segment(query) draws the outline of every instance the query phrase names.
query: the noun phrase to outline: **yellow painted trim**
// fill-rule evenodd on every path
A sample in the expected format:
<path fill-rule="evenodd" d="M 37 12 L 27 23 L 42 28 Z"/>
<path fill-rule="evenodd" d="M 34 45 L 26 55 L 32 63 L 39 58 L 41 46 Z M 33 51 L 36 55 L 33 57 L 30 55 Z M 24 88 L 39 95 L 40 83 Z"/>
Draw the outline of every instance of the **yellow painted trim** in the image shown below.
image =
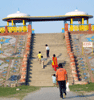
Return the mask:
<path fill-rule="evenodd" d="M 25 20 L 23 20 L 23 25 L 25 25 Z"/>
<path fill-rule="evenodd" d="M 82 24 L 84 24 L 84 18 L 82 18 Z"/>
<path fill-rule="evenodd" d="M 11 20 L 12 26 L 14 25 L 13 20 Z"/>
<path fill-rule="evenodd" d="M 73 18 L 71 18 L 71 24 L 73 24 Z"/>
<path fill-rule="evenodd" d="M 89 20 L 87 18 L 87 24 L 89 24 Z"/>
<path fill-rule="evenodd" d="M 7 26 L 9 26 L 9 22 L 7 22 Z"/>
<path fill-rule="evenodd" d="M 73 25 L 70 25 L 70 30 L 73 31 Z M 73 24 L 73 18 L 71 18 L 70 24 Z"/>

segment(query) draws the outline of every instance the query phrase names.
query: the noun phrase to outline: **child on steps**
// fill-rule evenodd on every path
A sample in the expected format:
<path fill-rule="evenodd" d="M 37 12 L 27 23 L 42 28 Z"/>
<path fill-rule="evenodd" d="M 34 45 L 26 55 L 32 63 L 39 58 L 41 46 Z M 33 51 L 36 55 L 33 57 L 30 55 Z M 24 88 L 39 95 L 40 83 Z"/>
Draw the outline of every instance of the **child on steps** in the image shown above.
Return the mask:
<path fill-rule="evenodd" d="M 52 75 L 53 86 L 57 86 L 58 88 L 58 84 L 56 80 L 56 76 L 57 75 L 53 74 Z"/>
<path fill-rule="evenodd" d="M 42 55 L 40 50 L 37 56 L 39 62 L 41 65 L 41 57 Z"/>
<path fill-rule="evenodd" d="M 43 56 L 41 56 L 42 68 L 44 68 L 44 62 L 47 61 L 47 58 L 43 58 Z"/>

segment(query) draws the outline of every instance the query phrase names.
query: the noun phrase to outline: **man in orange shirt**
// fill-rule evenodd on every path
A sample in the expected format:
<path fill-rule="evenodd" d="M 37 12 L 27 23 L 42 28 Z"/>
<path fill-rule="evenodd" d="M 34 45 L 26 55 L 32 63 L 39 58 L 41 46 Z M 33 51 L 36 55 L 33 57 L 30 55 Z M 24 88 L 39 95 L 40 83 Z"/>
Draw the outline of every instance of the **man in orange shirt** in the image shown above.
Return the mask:
<path fill-rule="evenodd" d="M 67 72 L 63 67 L 61 63 L 57 66 L 59 66 L 59 68 L 56 72 L 56 80 L 58 81 L 60 93 L 60 96 L 63 100 L 63 92 L 66 96 L 66 81 L 68 80 L 67 73 Z"/>

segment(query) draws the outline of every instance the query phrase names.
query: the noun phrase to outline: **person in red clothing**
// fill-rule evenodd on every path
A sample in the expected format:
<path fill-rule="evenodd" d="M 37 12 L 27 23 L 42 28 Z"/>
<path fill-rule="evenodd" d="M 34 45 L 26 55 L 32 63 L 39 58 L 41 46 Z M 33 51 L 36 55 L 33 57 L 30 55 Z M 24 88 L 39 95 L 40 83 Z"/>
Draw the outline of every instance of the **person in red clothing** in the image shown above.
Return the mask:
<path fill-rule="evenodd" d="M 57 58 L 55 55 L 56 54 L 53 54 L 52 61 L 52 66 L 56 72 L 56 68 L 58 67 Z"/>
<path fill-rule="evenodd" d="M 60 93 L 60 97 L 63 98 L 63 94 L 66 95 L 66 81 L 68 81 L 67 71 L 63 68 L 62 63 L 61 63 L 57 66 L 59 66 L 59 68 L 56 72 L 56 80 L 58 81 Z"/>

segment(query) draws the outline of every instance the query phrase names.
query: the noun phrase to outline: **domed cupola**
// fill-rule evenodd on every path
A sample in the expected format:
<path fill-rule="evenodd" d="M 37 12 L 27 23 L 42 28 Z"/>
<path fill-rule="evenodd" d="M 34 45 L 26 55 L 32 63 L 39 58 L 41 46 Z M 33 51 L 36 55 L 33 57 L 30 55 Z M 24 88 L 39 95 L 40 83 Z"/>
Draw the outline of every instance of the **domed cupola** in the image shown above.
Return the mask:
<path fill-rule="evenodd" d="M 75 11 L 68 12 L 64 15 L 88 15 L 88 14 L 82 11 L 80 11 L 76 9 Z"/>
<path fill-rule="evenodd" d="M 17 13 L 10 14 L 6 17 L 21 17 L 30 16 L 30 15 L 23 13 L 22 13 L 19 11 L 15 12 Z"/>

